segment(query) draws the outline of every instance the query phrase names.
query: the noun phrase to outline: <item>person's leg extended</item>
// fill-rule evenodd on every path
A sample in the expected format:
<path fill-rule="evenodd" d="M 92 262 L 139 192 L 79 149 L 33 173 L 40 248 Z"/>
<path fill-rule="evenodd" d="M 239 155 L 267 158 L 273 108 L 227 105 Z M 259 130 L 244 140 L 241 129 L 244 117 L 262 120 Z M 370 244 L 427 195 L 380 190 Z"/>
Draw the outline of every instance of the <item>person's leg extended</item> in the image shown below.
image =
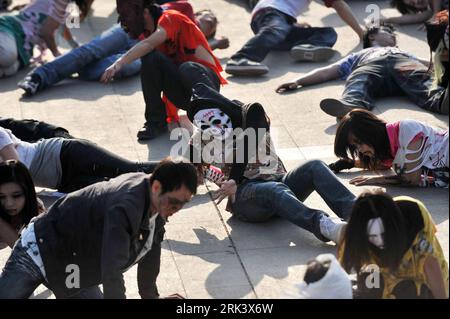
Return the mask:
<path fill-rule="evenodd" d="M 124 53 L 118 53 L 120 54 L 115 54 L 97 61 L 91 63 L 84 67 L 79 73 L 80 79 L 88 81 L 99 81 L 105 70 L 109 67 L 121 57 Z M 140 59 L 138 59 L 122 67 L 120 71 L 115 74 L 114 79 L 116 80 L 129 77 L 136 75 L 140 73 L 142 63 Z"/>
<path fill-rule="evenodd" d="M 26 78 L 18 85 L 25 90 L 25 85 L 27 81 L 39 80 L 39 86 L 37 90 L 41 90 L 51 86 L 75 73 L 82 71 L 84 67 L 93 62 L 97 61 L 114 54 L 119 53 L 126 49 L 130 40 L 127 34 L 123 31 L 118 24 L 111 28 L 89 42 L 57 58 L 53 61 L 37 68 L 28 74 Z M 33 95 L 36 91 L 31 93 Z"/>
<path fill-rule="evenodd" d="M 342 99 L 328 98 L 321 101 L 320 106 L 323 111 L 328 114 L 335 117 L 340 118 L 344 116 L 354 108 L 363 108 L 371 111 L 374 107 L 375 98 L 390 95 L 391 89 L 388 82 L 392 82 L 386 70 L 383 59 L 379 60 L 359 67 L 350 74 L 346 81 L 344 91 L 342 95 Z"/>
<path fill-rule="evenodd" d="M 292 24 L 287 19 L 286 15 L 277 10 L 273 9 L 274 10 L 269 10 L 256 16 L 252 22 L 252 28 L 255 34 L 255 36 L 248 41 L 239 51 L 232 56 L 232 60 L 238 60 L 242 58 L 245 58 L 252 61 L 262 62 L 269 52 L 277 47 L 280 43 L 284 41 L 292 28 Z"/>
<path fill-rule="evenodd" d="M 302 44 L 309 44 L 315 46 L 329 47 L 333 47 L 337 40 L 337 34 L 335 30 L 331 27 L 302 27 L 294 24 L 289 33 L 284 41 L 280 44 L 279 49 L 290 50 L 294 46 Z"/>
<path fill-rule="evenodd" d="M 247 75 L 254 76 L 266 74 L 269 70 L 268 67 L 260 63 L 263 61 L 270 51 L 276 48 L 287 36 L 292 26 L 292 22 L 290 21 L 288 16 L 277 10 L 273 9 L 265 9 L 265 11 L 258 14 L 252 20 L 251 26 L 255 36 L 248 41 L 237 53 L 235 53 L 227 63 L 225 70 L 228 73 L 234 75 Z"/>
<path fill-rule="evenodd" d="M 191 89 L 197 84 L 202 83 L 215 90 L 220 92 L 220 81 L 216 73 L 211 69 L 199 63 L 195 62 L 184 62 L 179 68 L 181 78 L 185 88 Z"/>
<path fill-rule="evenodd" d="M 142 58 L 141 79 L 142 89 L 146 106 L 145 113 L 145 117 L 146 121 L 144 126 L 138 133 L 138 139 L 151 139 L 167 131 L 166 114 L 165 105 L 161 97 L 161 93 L 168 97 L 170 101 L 179 107 L 183 108 L 189 101 L 191 95 L 190 88 L 186 88 L 183 84 L 181 75 L 178 66 L 162 53 L 155 50 Z"/>
<path fill-rule="evenodd" d="M 353 204 L 356 198 L 354 194 L 349 191 L 340 181 L 333 172 L 329 169 L 327 165 L 321 161 L 317 160 L 313 160 L 305 163 L 299 166 L 285 175 L 283 181 L 292 191 L 299 200 L 303 201 L 314 191 L 316 191 L 333 211 L 336 215 L 348 221 Z"/>
<path fill-rule="evenodd" d="M 69 192 L 109 178 L 113 178 L 125 173 L 136 172 L 140 172 L 151 173 L 159 162 L 147 162 L 139 163 L 130 161 L 114 154 L 105 149 L 98 146 L 90 141 L 78 139 L 68 139 L 63 142 L 60 155 L 62 170 L 62 181 L 59 190 L 63 192 Z"/>
<path fill-rule="evenodd" d="M 337 42 L 337 33 L 332 27 L 325 27 L 321 28 L 317 27 L 303 27 L 296 25 L 294 25 L 287 37 L 277 48 L 279 50 L 289 50 L 293 59 L 297 61 L 305 61 L 320 62 L 327 61 L 333 57 L 337 52 L 330 48 Z"/>
<path fill-rule="evenodd" d="M 398 59 L 392 71 L 392 74 L 395 81 L 403 94 L 413 101 L 417 105 L 422 108 L 435 113 L 448 114 L 448 104 L 445 103 L 445 89 L 441 87 L 433 87 L 433 80 L 425 66 L 416 60 L 406 59 Z"/>
<path fill-rule="evenodd" d="M 289 187 L 285 184 L 280 182 L 249 182 L 237 190 L 236 201 L 233 205 L 233 214 L 240 219 L 245 221 L 254 222 L 265 221 L 276 214 L 300 227 L 312 232 L 319 240 L 328 241 L 321 233 L 320 226 L 320 218 L 325 214 L 321 211 L 309 208 L 299 200 Z"/>
<path fill-rule="evenodd" d="M 13 36 L 8 33 L 4 32 L 0 32 L 0 78 L 16 74 L 20 67 L 20 64 L 18 54 L 17 45 L 15 40 Z"/>
<path fill-rule="evenodd" d="M 28 254 L 22 245 L 21 245 L 20 238 L 16 243 L 8 260 L 0 276 L 0 299 L 24 299 L 29 298 L 37 287 L 45 281 L 45 280 L 41 271 Z"/>

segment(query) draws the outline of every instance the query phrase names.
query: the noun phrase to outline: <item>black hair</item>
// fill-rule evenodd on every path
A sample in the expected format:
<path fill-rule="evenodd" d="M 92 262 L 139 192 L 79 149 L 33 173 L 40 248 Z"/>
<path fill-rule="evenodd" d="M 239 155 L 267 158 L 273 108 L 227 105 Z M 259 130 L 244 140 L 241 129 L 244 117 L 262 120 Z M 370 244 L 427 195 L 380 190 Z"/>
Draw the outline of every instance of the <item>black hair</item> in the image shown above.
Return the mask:
<path fill-rule="evenodd" d="M 380 267 L 387 267 L 393 272 L 397 270 L 404 255 L 408 248 L 408 225 L 404 214 L 392 197 L 385 193 L 380 191 L 362 193 L 356 201 L 353 207 L 352 213 L 345 230 L 344 236 L 345 248 L 343 253 L 342 264 L 343 268 L 348 272 L 354 270 L 359 272 L 362 266 L 371 262 L 371 253 L 376 256 Z M 371 244 L 368 239 L 367 230 L 368 221 L 375 218 L 382 218 L 384 229 L 384 248 L 380 249 Z"/>
<path fill-rule="evenodd" d="M 390 4 L 391 6 L 392 7 L 397 9 L 401 14 L 406 15 L 404 14 L 418 13 L 424 11 L 424 10 L 417 9 L 416 7 L 412 6 L 409 5 L 404 2 L 404 0 L 391 0 Z"/>
<path fill-rule="evenodd" d="M 156 180 L 160 182 L 162 186 L 162 190 L 161 194 L 178 190 L 184 185 L 191 193 L 195 195 L 197 191 L 197 184 L 198 180 L 197 175 L 197 168 L 191 163 L 178 160 L 173 161 L 171 158 L 167 158 L 162 161 L 159 164 L 155 169 L 150 178 L 151 185 Z"/>
<path fill-rule="evenodd" d="M 38 211 L 37 198 L 33 181 L 29 172 L 25 165 L 15 160 L 9 160 L 4 162 L 0 163 L 0 185 L 8 183 L 17 183 L 21 188 L 25 196 L 25 205 L 23 210 L 19 213 L 21 218 L 19 226 L 27 225 L 32 218 L 38 215 Z M 4 209 L 0 203 L 0 218 L 11 224 L 11 217 Z"/>
<path fill-rule="evenodd" d="M 159 4 L 156 4 L 152 2 L 154 1 L 144 0 L 143 8 L 148 10 L 154 21 L 154 30 L 158 29 L 157 28 L 158 22 L 163 12 L 163 10 Z"/>
<path fill-rule="evenodd" d="M 345 159 L 350 159 L 349 154 L 352 159 L 359 158 L 364 168 L 369 169 L 375 169 L 381 162 L 392 159 L 391 149 L 386 127 L 386 122 L 369 111 L 362 109 L 354 109 L 343 117 L 338 126 L 335 139 L 334 148 L 334 152 L 337 157 Z M 374 158 L 370 158 L 359 153 L 356 147 L 350 143 L 349 139 L 351 135 L 358 140 L 359 143 L 368 145 L 374 148 Z"/>
<path fill-rule="evenodd" d="M 322 279 L 326 274 L 329 269 L 331 264 L 331 260 L 328 260 L 324 262 L 320 262 L 317 260 L 312 260 L 307 263 L 307 268 L 304 277 L 304 281 L 308 284 L 316 282 Z"/>
<path fill-rule="evenodd" d="M 363 48 L 365 49 L 371 47 L 372 47 L 372 42 L 370 38 L 371 35 L 376 35 L 381 30 L 383 30 L 392 34 L 394 34 L 395 30 L 395 29 L 392 25 L 388 24 L 383 24 L 385 25 L 377 26 L 373 26 L 369 27 L 364 31 L 363 38 Z"/>

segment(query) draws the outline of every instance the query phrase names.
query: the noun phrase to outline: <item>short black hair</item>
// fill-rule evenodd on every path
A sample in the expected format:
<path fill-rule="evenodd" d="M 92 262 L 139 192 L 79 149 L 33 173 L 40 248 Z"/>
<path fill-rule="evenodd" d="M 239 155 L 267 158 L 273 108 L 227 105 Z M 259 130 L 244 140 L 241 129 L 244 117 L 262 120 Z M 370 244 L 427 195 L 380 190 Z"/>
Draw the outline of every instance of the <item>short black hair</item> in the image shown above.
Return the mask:
<path fill-rule="evenodd" d="M 20 162 L 15 160 L 9 160 L 4 162 L 0 163 L 0 185 L 8 183 L 17 183 L 21 188 L 25 196 L 25 205 L 23 210 L 19 214 L 20 218 L 20 222 L 19 226 L 27 225 L 32 218 L 38 215 L 38 211 L 37 198 L 33 181 L 31 176 L 26 166 Z M 8 223 L 11 223 L 11 217 L 4 210 L 4 209 L 0 203 L 0 217 Z"/>
<path fill-rule="evenodd" d="M 151 185 L 156 180 L 160 182 L 162 186 L 162 194 L 169 192 L 175 191 L 179 189 L 184 185 L 194 196 L 197 191 L 197 170 L 195 166 L 191 163 L 180 159 L 176 160 L 173 160 L 169 157 L 159 163 L 152 174 L 150 178 Z"/>
<path fill-rule="evenodd" d="M 334 152 L 337 157 L 345 159 L 354 159 L 359 158 L 364 168 L 369 169 L 373 169 L 379 166 L 382 162 L 392 159 L 390 144 L 385 121 L 369 111 L 362 109 L 354 109 L 343 117 L 338 126 L 335 139 L 334 148 Z M 359 153 L 356 147 L 350 143 L 349 139 L 352 134 L 360 143 L 368 145 L 374 148 L 374 158 L 370 158 Z"/>
<path fill-rule="evenodd" d="M 406 14 L 417 13 L 423 11 L 418 9 L 413 6 L 408 5 L 403 1 L 405 0 L 391 0 L 390 4 L 391 6 L 392 7 L 397 9 L 400 13 L 404 15 Z"/>
<path fill-rule="evenodd" d="M 394 26 L 389 24 L 382 24 L 384 25 L 376 26 L 371 26 L 367 28 L 364 32 L 363 37 L 363 48 L 365 49 L 367 48 L 372 47 L 372 43 L 370 39 L 371 34 L 372 35 L 376 35 L 381 30 L 383 30 L 392 34 L 394 34 L 395 30 Z"/>
<path fill-rule="evenodd" d="M 320 280 L 325 276 L 329 269 L 331 264 L 331 260 L 327 260 L 323 262 L 319 262 L 319 261 L 315 259 L 316 260 L 312 260 L 307 263 L 307 268 L 304 277 L 304 281 L 308 284 L 316 282 Z"/>

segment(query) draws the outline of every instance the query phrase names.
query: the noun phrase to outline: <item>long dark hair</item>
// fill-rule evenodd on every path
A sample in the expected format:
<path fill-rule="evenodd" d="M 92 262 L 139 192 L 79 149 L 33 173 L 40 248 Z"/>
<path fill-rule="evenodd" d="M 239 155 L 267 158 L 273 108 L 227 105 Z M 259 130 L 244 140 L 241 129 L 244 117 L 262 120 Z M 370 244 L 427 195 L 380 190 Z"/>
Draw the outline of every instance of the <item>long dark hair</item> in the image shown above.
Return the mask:
<path fill-rule="evenodd" d="M 343 254 L 342 265 L 347 272 L 354 270 L 359 271 L 363 265 L 371 261 L 369 252 L 374 253 L 378 258 L 379 266 L 388 268 L 393 272 L 399 267 L 401 260 L 408 248 L 408 232 L 407 221 L 404 215 L 392 197 L 385 193 L 380 191 L 374 192 L 366 192 L 360 195 L 355 203 L 344 235 L 345 247 Z M 368 240 L 367 227 L 369 220 L 376 218 L 381 218 L 384 226 L 384 249 L 380 249 L 371 244 Z"/>
<path fill-rule="evenodd" d="M 25 165 L 15 160 L 9 160 L 0 164 L 0 185 L 8 183 L 17 183 L 21 188 L 25 196 L 25 204 L 24 208 L 20 213 L 20 226 L 28 224 L 31 219 L 38 214 L 37 198 L 33 181 L 29 172 Z M 11 224 L 11 216 L 7 214 L 0 203 L 0 218 Z"/>
<path fill-rule="evenodd" d="M 345 159 L 351 159 L 359 158 L 364 168 L 369 169 L 374 169 L 381 162 L 392 159 L 389 139 L 386 128 L 386 122 L 369 111 L 361 109 L 355 109 L 344 116 L 337 129 L 334 146 L 334 152 L 337 157 Z M 350 143 L 349 139 L 352 134 L 360 143 L 366 144 L 374 148 L 374 158 L 370 158 L 359 153 L 356 147 Z"/>

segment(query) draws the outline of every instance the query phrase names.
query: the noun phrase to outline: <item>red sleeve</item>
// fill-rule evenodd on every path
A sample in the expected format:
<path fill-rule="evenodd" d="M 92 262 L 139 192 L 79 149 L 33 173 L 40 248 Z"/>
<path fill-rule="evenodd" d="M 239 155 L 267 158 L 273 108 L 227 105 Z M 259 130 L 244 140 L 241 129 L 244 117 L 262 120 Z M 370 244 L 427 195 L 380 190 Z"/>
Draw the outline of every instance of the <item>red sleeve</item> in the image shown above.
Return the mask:
<path fill-rule="evenodd" d="M 158 26 L 162 27 L 166 32 L 167 36 L 168 39 L 173 40 L 175 39 L 176 31 L 180 29 L 179 26 L 179 19 L 175 18 L 177 17 L 166 13 L 171 11 L 165 11 L 161 16 L 158 22 Z"/>
<path fill-rule="evenodd" d="M 323 0 L 326 7 L 331 8 L 329 7 L 333 7 L 332 6 L 335 1 L 339 1 L 337 0 Z"/>

